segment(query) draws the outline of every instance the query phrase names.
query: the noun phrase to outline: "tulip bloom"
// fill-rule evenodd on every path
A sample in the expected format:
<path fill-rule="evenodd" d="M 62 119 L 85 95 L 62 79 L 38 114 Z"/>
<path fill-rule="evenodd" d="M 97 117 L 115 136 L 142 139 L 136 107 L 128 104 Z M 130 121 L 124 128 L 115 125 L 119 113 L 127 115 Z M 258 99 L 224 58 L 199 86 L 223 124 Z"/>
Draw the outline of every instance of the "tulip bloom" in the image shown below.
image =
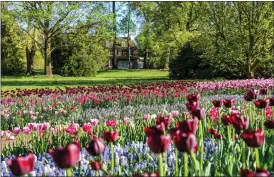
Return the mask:
<path fill-rule="evenodd" d="M 90 142 L 86 147 L 86 149 L 90 155 L 95 156 L 97 156 L 101 154 L 105 151 L 105 145 L 103 140 L 99 138 L 94 138 L 94 139 L 90 141 Z"/>
<path fill-rule="evenodd" d="M 97 171 L 99 171 L 101 168 L 101 162 L 99 161 L 92 161 L 94 162 L 90 162 L 91 169 Z"/>
<path fill-rule="evenodd" d="M 192 119 L 189 119 L 184 121 L 178 122 L 177 121 L 176 126 L 180 131 L 180 132 L 185 133 L 189 133 L 187 132 L 195 134 L 197 130 L 198 126 L 198 121 L 200 121 L 196 118 Z"/>
<path fill-rule="evenodd" d="M 7 164 L 9 167 L 12 173 L 16 176 L 21 176 L 30 173 L 32 170 L 33 172 L 34 166 L 35 158 L 33 153 L 29 152 L 27 156 L 20 156 L 13 159 L 9 159 L 7 160 Z"/>
<path fill-rule="evenodd" d="M 153 136 L 148 136 L 147 139 L 147 143 L 151 151 L 155 153 L 161 153 L 166 152 L 169 147 L 170 143 L 171 140 L 169 135 L 165 136 L 166 135 L 151 135 Z"/>
<path fill-rule="evenodd" d="M 250 90 L 244 95 L 244 99 L 247 101 L 252 101 L 252 100 L 257 98 L 258 94 L 258 92 L 256 91 Z"/>
<path fill-rule="evenodd" d="M 249 126 L 249 119 L 246 117 L 242 116 L 239 114 L 231 114 L 230 116 L 230 120 L 234 128 L 238 130 L 247 130 L 247 129 Z"/>
<path fill-rule="evenodd" d="M 255 172 L 251 171 L 252 170 L 242 169 L 240 173 L 240 177 L 262 177 L 262 176 L 266 177 L 270 177 L 271 175 L 269 171 L 265 170 L 262 168 L 257 168 Z"/>
<path fill-rule="evenodd" d="M 200 99 L 200 95 L 198 94 L 190 94 L 192 95 L 188 95 L 187 98 L 188 102 L 198 102 Z"/>
<path fill-rule="evenodd" d="M 191 112 L 197 109 L 199 109 L 199 102 L 198 102 L 192 101 L 194 102 L 190 102 L 186 103 L 186 106 L 189 112 Z"/>
<path fill-rule="evenodd" d="M 222 139 L 222 134 L 214 134 L 215 139 Z"/>
<path fill-rule="evenodd" d="M 117 121 L 115 120 L 107 120 L 106 122 L 106 126 L 113 127 L 115 127 L 117 125 Z"/>
<path fill-rule="evenodd" d="M 53 149 L 49 149 L 49 153 L 50 153 L 57 166 L 60 168 L 68 168 L 73 167 L 78 163 L 80 156 L 80 148 L 78 144 L 74 143 L 70 144 L 65 147 L 57 147 L 54 151 Z"/>
<path fill-rule="evenodd" d="M 13 130 L 13 133 L 17 135 L 18 134 L 22 131 L 21 130 L 19 127 L 15 127 Z"/>
<path fill-rule="evenodd" d="M 258 129 L 255 131 L 249 130 L 243 133 L 242 134 L 242 138 L 246 143 L 249 147 L 253 147 L 253 148 L 262 146 L 264 142 L 265 138 L 264 132 L 260 129 Z"/>
<path fill-rule="evenodd" d="M 185 152 L 189 153 L 197 147 L 197 143 L 195 135 L 192 133 L 180 133 L 178 136 L 178 134 L 173 137 L 173 141 L 175 145 L 176 148 L 181 152 Z"/>
<path fill-rule="evenodd" d="M 104 139 L 108 142 L 115 142 L 118 138 L 118 132 L 119 134 L 118 130 L 113 130 L 115 131 L 105 131 L 103 134 Z"/>
<path fill-rule="evenodd" d="M 192 118 L 196 118 L 195 117 L 199 119 L 199 120 L 203 120 L 205 118 L 206 114 L 205 115 L 205 111 L 202 107 L 202 109 L 197 109 L 191 112 Z"/>
<path fill-rule="evenodd" d="M 208 131 L 210 134 L 215 135 L 217 134 L 217 129 L 209 128 Z"/>
<path fill-rule="evenodd" d="M 82 127 L 83 131 L 89 133 L 92 131 L 91 127 L 93 126 L 89 123 L 84 123 Z"/>
<path fill-rule="evenodd" d="M 156 172 L 152 173 L 145 173 L 141 175 L 137 174 L 133 174 L 133 177 L 159 177 L 159 174 Z"/>
<path fill-rule="evenodd" d="M 274 129 L 274 119 L 269 119 L 271 120 L 266 120 L 264 124 L 265 126 L 266 127 L 270 129 Z"/>
<path fill-rule="evenodd" d="M 145 130 L 146 136 L 156 135 L 156 134 L 160 135 L 164 134 L 164 132 L 165 126 L 162 124 L 160 124 L 155 126 L 149 127 L 145 127 L 144 132 Z"/>
<path fill-rule="evenodd" d="M 269 104 L 269 100 L 265 100 L 261 99 L 260 100 L 254 101 L 256 107 L 261 109 L 265 109 L 268 105 Z"/>
<path fill-rule="evenodd" d="M 157 125 L 162 124 L 164 124 L 166 129 L 171 123 L 173 119 L 172 116 L 168 115 L 166 116 L 157 117 L 155 118 L 156 122 Z"/>
<path fill-rule="evenodd" d="M 268 91 L 268 89 L 267 88 L 263 88 L 259 90 L 259 93 L 262 95 L 267 95 Z"/>
<path fill-rule="evenodd" d="M 223 100 L 223 103 L 225 107 L 230 108 L 233 106 L 234 106 L 234 99 L 225 99 L 227 100 Z"/>
<path fill-rule="evenodd" d="M 272 98 L 267 99 L 269 100 L 269 106 L 274 106 L 274 97 Z"/>
<path fill-rule="evenodd" d="M 223 103 L 223 101 L 221 100 L 213 100 L 212 103 L 213 104 L 215 108 L 221 107 Z"/>
<path fill-rule="evenodd" d="M 224 126 L 225 125 L 226 126 L 231 124 L 230 115 L 223 115 L 221 119 Z"/>

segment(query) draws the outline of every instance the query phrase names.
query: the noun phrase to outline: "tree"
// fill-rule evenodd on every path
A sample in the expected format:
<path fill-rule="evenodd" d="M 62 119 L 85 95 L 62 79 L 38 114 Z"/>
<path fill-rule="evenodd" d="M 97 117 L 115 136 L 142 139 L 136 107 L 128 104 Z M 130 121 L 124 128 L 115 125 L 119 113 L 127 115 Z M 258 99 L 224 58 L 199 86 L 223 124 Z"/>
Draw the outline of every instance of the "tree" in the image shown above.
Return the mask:
<path fill-rule="evenodd" d="M 18 22 L 22 24 L 21 27 L 37 45 L 40 49 L 43 56 L 45 62 L 44 73 L 47 75 L 52 75 L 51 56 L 52 51 L 56 48 L 51 47 L 52 38 L 58 35 L 63 35 L 59 32 L 63 29 L 69 30 L 73 24 L 73 21 L 78 17 L 82 15 L 81 11 L 77 11 L 79 8 L 79 3 L 71 2 L 23 2 L 17 3 L 19 2 L 14 2 L 11 6 L 10 14 L 12 14 L 13 18 L 17 20 Z M 30 30 L 25 29 L 23 24 L 26 24 L 30 19 L 34 20 L 33 24 L 35 28 L 40 34 L 42 37 L 42 41 L 36 40 Z"/>
<path fill-rule="evenodd" d="M 250 78 L 254 77 L 260 66 L 269 61 L 274 59 L 271 55 L 271 46 L 273 43 L 273 24 L 273 9 L 271 2 L 211 2 L 203 4 L 204 12 L 205 16 L 201 18 L 201 22 L 199 25 L 199 29 L 201 34 L 195 37 L 195 41 L 198 43 L 199 47 L 202 47 L 205 52 L 203 56 L 208 59 L 204 62 L 210 63 L 216 70 L 227 71 L 228 74 L 240 77 L 246 77 Z"/>
<path fill-rule="evenodd" d="M 24 69 L 23 56 L 23 52 L 21 42 L 22 44 L 22 38 L 20 38 L 20 33 L 21 33 L 20 29 L 16 23 L 12 20 L 6 10 L 7 10 L 7 5 L 9 5 L 5 3 L 1 3 L 1 56 L 1 74 L 4 75 L 15 75 L 20 74 L 22 73 Z"/>

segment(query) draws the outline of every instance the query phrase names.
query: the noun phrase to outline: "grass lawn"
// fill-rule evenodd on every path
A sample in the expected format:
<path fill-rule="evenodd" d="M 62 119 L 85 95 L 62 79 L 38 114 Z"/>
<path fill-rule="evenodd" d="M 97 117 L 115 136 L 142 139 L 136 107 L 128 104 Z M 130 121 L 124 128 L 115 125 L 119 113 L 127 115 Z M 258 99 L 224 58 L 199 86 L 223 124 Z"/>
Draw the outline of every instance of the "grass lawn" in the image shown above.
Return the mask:
<path fill-rule="evenodd" d="M 96 77 L 73 77 L 51 76 L 45 76 L 41 75 L 31 76 L 22 76 L 18 77 L 12 76 L 1 77 L 1 90 L 8 90 L 18 88 L 24 89 L 25 88 L 43 88 L 47 87 L 52 88 L 64 88 L 64 86 L 76 87 L 79 86 L 107 85 L 127 84 L 144 83 L 149 83 L 161 81 L 165 81 L 169 80 L 168 71 L 164 70 L 139 70 L 133 69 L 135 70 L 115 70 L 103 71 L 99 72 Z"/>

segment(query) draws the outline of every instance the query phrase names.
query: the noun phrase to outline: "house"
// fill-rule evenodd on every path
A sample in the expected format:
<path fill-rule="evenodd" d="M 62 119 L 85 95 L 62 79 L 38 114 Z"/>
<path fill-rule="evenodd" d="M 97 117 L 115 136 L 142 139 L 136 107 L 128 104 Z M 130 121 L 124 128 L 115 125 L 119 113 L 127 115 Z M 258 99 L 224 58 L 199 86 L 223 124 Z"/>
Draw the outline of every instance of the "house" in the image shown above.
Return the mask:
<path fill-rule="evenodd" d="M 128 69 L 129 67 L 128 48 L 128 41 L 127 37 L 117 37 L 116 40 L 115 52 L 115 56 L 117 63 L 118 69 Z M 140 68 L 139 58 L 138 53 L 138 48 L 134 40 L 129 40 L 130 52 L 130 66 L 135 69 Z M 114 56 L 113 53 L 113 41 L 106 41 L 105 45 L 109 50 L 109 58 L 108 67 L 112 67 L 112 60 Z"/>

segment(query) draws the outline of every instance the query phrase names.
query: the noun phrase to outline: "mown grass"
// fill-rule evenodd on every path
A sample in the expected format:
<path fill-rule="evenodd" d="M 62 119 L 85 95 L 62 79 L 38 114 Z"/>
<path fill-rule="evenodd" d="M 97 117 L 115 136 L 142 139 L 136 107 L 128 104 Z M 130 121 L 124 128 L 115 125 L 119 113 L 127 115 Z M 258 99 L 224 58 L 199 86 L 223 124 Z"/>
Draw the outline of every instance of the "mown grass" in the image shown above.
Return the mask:
<path fill-rule="evenodd" d="M 56 75 L 52 76 L 45 76 L 40 74 L 33 76 L 7 76 L 1 78 L 1 90 L 8 90 L 18 88 L 22 89 L 27 88 L 31 89 L 32 88 L 57 88 L 72 87 L 83 86 L 106 85 L 130 84 L 143 83 L 150 83 L 162 81 L 168 81 L 169 79 L 168 75 L 168 71 L 164 70 L 140 70 L 116 70 L 100 71 L 96 77 L 64 77 Z"/>

